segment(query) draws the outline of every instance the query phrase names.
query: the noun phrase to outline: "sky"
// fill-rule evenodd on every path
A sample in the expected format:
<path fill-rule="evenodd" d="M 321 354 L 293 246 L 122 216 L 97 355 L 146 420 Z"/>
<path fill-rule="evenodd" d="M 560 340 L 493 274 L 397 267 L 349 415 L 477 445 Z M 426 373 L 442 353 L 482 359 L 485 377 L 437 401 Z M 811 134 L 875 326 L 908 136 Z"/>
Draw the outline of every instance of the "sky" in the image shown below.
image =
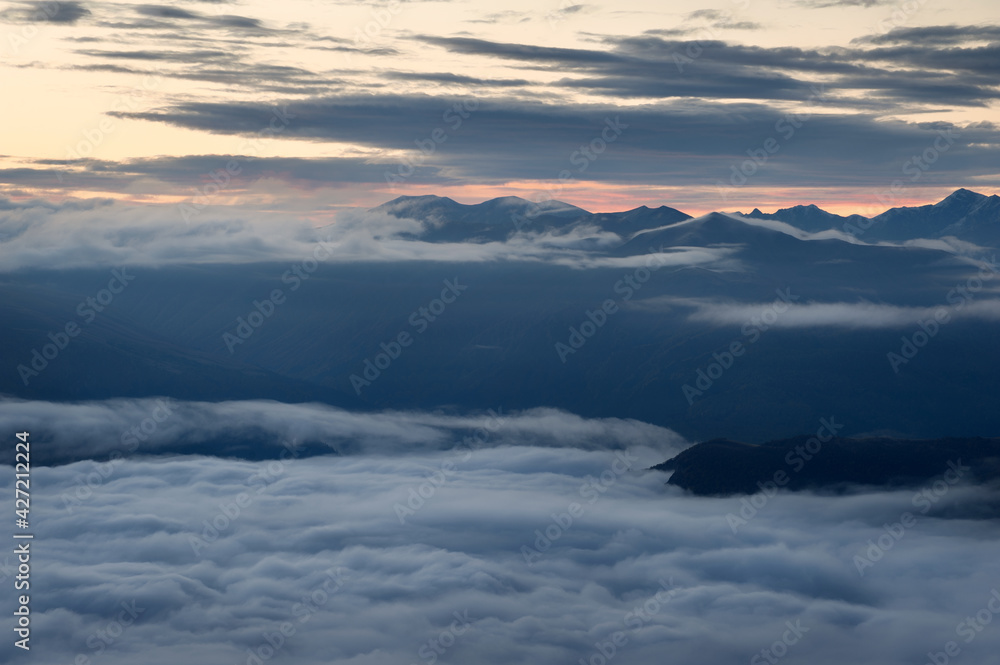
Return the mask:
<path fill-rule="evenodd" d="M 154 206 L 218 207 L 287 213 L 322 224 L 347 207 L 372 207 L 400 195 L 439 194 L 468 204 L 501 195 L 563 200 L 596 212 L 668 204 L 691 214 L 815 203 L 833 212 L 875 214 L 893 206 L 936 202 L 961 186 L 988 194 L 998 192 L 1000 9 L 992 0 L 744 0 L 709 3 L 625 3 L 489 2 L 184 2 L 180 3 L 74 2 L 0 2 L 0 68 L 8 101 L 0 111 L 0 196 L 14 201 L 104 199 Z"/>

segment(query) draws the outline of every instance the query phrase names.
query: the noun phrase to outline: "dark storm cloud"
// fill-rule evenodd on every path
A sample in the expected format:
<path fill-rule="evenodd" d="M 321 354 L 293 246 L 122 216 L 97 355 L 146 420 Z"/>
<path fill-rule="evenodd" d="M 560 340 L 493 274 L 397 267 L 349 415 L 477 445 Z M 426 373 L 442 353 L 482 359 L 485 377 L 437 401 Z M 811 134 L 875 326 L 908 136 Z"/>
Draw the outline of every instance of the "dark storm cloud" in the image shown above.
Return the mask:
<path fill-rule="evenodd" d="M 73 25 L 80 19 L 92 13 L 81 2 L 67 1 L 35 2 L 21 3 L 17 6 L 3 10 L 0 14 L 0 20 L 15 22 L 39 22 Z"/>
<path fill-rule="evenodd" d="M 163 18 L 196 19 L 201 17 L 194 13 L 181 8 L 161 5 L 143 5 L 136 7 L 136 12 L 142 15 Z"/>
<path fill-rule="evenodd" d="M 349 662 L 357 665 L 426 662 L 432 652 L 444 662 L 545 664 L 588 660 L 617 630 L 623 633 L 615 661 L 652 665 L 664 662 L 748 662 L 788 633 L 788 621 L 801 629 L 787 657 L 815 664 L 912 665 L 953 639 L 962 644 L 963 662 L 987 664 L 1000 646 L 1000 629 L 988 624 L 967 644 L 955 628 L 987 606 L 1000 582 L 1000 540 L 990 521 L 962 516 L 962 506 L 997 500 L 987 489 L 955 485 L 925 514 L 913 502 L 915 490 L 823 496 L 782 494 L 769 499 L 734 534 L 726 515 L 741 511 L 740 499 L 696 499 L 664 486 L 665 474 L 641 470 L 668 453 L 620 439 L 626 451 L 534 447 L 528 431 L 518 447 L 493 443 L 466 453 L 405 450 L 421 428 L 440 417 L 410 413 L 413 430 L 359 415 L 393 453 L 249 463 L 197 457 L 88 462 L 34 471 L 34 531 L 46 549 L 32 564 L 32 618 L 38 659 L 71 663 L 78 653 L 111 665 L 134 663 L 137 652 L 148 665 L 189 662 L 256 663 L 247 652 L 278 642 L 279 627 L 287 622 L 286 635 L 271 657 L 289 662 Z M 601 421 L 576 421 L 564 414 L 550 420 L 546 431 L 569 441 Z M 108 629 L 124 603 L 139 615 L 122 631 Z M 878 542 L 892 543 L 869 568 L 856 564 Z M 78 411 L 58 422 L 93 427 L 107 414 L 97 411 L 91 423 Z M 886 534 L 906 512 L 917 519 L 898 539 Z M 622 474 L 613 470 L 619 453 L 632 463 Z M 457 612 L 469 628 L 440 638 L 455 625 Z M 238 428 L 241 411 L 216 416 Z M 604 475 L 615 479 L 597 493 L 592 482 Z M 505 421 L 490 436 L 505 438 Z M 567 521 L 571 503 L 583 511 Z M 14 647 L 6 640 L 0 652 L 10 656 Z"/>
<path fill-rule="evenodd" d="M 993 41 L 1000 40 L 1000 26 L 983 25 L 975 26 L 931 26 L 907 28 L 896 28 L 884 34 L 867 36 L 855 39 L 852 43 L 865 44 L 882 44 L 905 43 L 951 45 L 966 43 L 970 41 Z"/>
<path fill-rule="evenodd" d="M 564 169 L 580 179 L 619 182 L 647 182 L 651 177 L 676 183 L 710 185 L 730 176 L 731 166 L 769 139 L 779 142 L 780 151 L 756 177 L 755 185 L 814 186 L 889 184 L 901 175 L 907 160 L 942 142 L 939 131 L 953 130 L 933 168 L 920 173 L 921 185 L 972 177 L 992 169 L 992 151 L 987 146 L 999 140 L 994 127 L 919 126 L 898 121 L 882 121 L 872 114 L 828 114 L 797 118 L 761 104 L 719 104 L 692 101 L 621 108 L 609 105 L 564 106 L 497 99 L 387 95 L 326 98 L 288 105 L 292 119 L 282 135 L 302 140 L 355 142 L 379 148 L 410 150 L 422 166 L 449 167 L 449 176 L 464 180 L 556 179 Z M 164 122 L 188 128 L 226 134 L 252 133 L 267 125 L 270 110 L 249 104 L 208 102 L 183 104 L 165 112 L 121 114 L 125 117 Z M 580 151 L 617 122 L 627 125 L 599 156 L 578 172 Z M 455 110 L 456 104 L 474 108 L 462 119 Z M 434 148 L 431 154 L 419 154 L 420 146 L 430 141 Z M 446 139 L 437 143 L 430 138 L 435 129 Z"/>
<path fill-rule="evenodd" d="M 711 99 L 803 100 L 809 98 L 817 77 L 821 77 L 836 101 L 851 107 L 852 101 L 837 97 L 837 90 L 862 88 L 889 104 L 902 101 L 930 103 L 940 102 L 943 95 L 949 105 L 982 106 L 998 96 L 996 77 L 999 46 L 945 49 L 917 42 L 894 48 L 865 49 L 855 48 L 804 49 L 791 47 L 767 48 L 729 43 L 715 39 L 664 39 L 664 31 L 657 30 L 638 37 L 604 38 L 609 50 L 530 46 L 463 37 L 420 37 L 424 41 L 458 53 L 530 63 L 534 68 L 575 71 L 580 77 L 563 79 L 559 84 L 618 96 L 664 98 L 696 96 Z M 921 80 L 948 77 L 951 84 L 946 90 L 924 85 Z M 972 29 L 973 35 L 986 34 L 983 29 Z M 886 63 L 885 67 L 874 66 L 876 62 Z"/>
<path fill-rule="evenodd" d="M 251 31 L 264 31 L 265 27 L 260 19 L 235 15 L 206 15 L 173 6 L 148 4 L 135 6 L 135 11 L 138 15 L 158 19 L 167 19 L 166 23 L 157 22 L 149 23 L 136 23 L 134 27 L 139 28 L 161 28 L 169 25 L 169 20 L 173 19 L 201 24 L 205 27 L 234 28 Z"/>
<path fill-rule="evenodd" d="M 981 47 L 928 49 L 918 44 L 874 49 L 866 52 L 869 58 L 890 62 L 894 64 L 918 68 L 922 71 L 931 72 L 937 71 L 954 72 L 961 75 L 981 75 L 994 77 L 976 81 L 986 86 L 996 86 L 996 73 L 1000 71 L 1000 45 L 995 44 Z"/>

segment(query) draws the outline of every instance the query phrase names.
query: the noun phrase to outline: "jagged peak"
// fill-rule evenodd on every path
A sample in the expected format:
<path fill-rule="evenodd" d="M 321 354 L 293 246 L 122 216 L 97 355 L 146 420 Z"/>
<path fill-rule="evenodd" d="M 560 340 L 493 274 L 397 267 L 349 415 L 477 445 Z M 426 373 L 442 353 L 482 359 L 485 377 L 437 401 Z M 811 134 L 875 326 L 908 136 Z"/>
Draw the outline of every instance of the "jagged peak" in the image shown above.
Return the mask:
<path fill-rule="evenodd" d="M 956 190 L 936 205 L 943 205 L 953 203 L 963 203 L 979 201 L 979 200 L 987 198 L 985 195 L 963 188 L 961 188 Z"/>

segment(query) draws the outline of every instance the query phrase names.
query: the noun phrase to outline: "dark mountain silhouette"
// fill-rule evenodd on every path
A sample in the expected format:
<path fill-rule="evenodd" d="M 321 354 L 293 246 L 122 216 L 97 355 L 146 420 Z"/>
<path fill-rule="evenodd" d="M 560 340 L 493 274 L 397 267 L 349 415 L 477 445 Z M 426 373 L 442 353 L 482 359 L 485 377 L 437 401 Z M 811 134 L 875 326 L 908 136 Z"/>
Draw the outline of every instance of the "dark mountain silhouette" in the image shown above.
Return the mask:
<path fill-rule="evenodd" d="M 424 222 L 425 230 L 411 236 L 429 242 L 478 242 L 503 241 L 520 231 L 534 233 L 565 233 L 579 227 L 593 227 L 619 235 L 625 241 L 641 233 L 692 219 L 690 215 L 666 206 L 651 208 L 644 206 L 622 212 L 594 213 L 561 201 L 552 200 L 536 203 L 514 196 L 500 197 L 472 205 L 462 204 L 446 197 L 425 195 L 399 197 L 370 210 Z M 756 208 L 749 213 L 732 213 L 729 217 L 781 221 L 809 234 L 835 230 L 852 235 L 865 242 L 902 242 L 919 238 L 934 239 L 950 236 L 988 247 L 1000 247 L 1000 195 L 988 196 L 960 188 L 938 203 L 923 206 L 894 208 L 872 218 L 857 214 L 846 216 L 830 213 L 813 204 L 792 206 L 767 214 Z"/>
<path fill-rule="evenodd" d="M 915 238 L 938 238 L 952 235 L 963 240 L 993 247 L 1000 246 L 1000 195 L 987 196 L 965 189 L 959 189 L 943 200 L 935 204 L 916 207 L 895 208 L 873 218 L 871 227 L 864 237 L 881 240 L 899 241 Z"/>
<path fill-rule="evenodd" d="M 690 215 L 666 206 L 652 209 L 645 206 L 622 212 L 610 213 L 593 213 L 569 204 L 553 200 L 537 203 L 515 196 L 502 197 L 471 205 L 460 204 L 448 197 L 429 196 L 402 196 L 372 209 L 398 217 L 414 219 L 425 223 L 425 230 L 416 236 L 428 242 L 469 242 L 502 241 L 520 231 L 533 233 L 566 231 L 575 227 L 594 227 L 626 238 L 641 230 L 656 228 L 680 221 L 690 219 Z"/>
<path fill-rule="evenodd" d="M 813 204 L 808 205 L 800 205 L 778 210 L 773 213 L 764 213 L 755 208 L 750 214 L 737 213 L 745 217 L 782 221 L 808 233 L 816 233 L 832 229 L 843 230 L 847 224 L 857 224 L 869 219 L 861 215 L 842 216 L 827 212 Z"/>
<path fill-rule="evenodd" d="M 715 439 L 697 444 L 652 469 L 673 472 L 667 482 L 699 495 L 721 495 L 748 494 L 773 490 L 773 485 L 788 490 L 823 489 L 841 489 L 855 485 L 894 487 L 923 485 L 948 472 L 948 478 L 956 482 L 990 482 L 1000 480 L 1000 438 L 949 438 L 926 440 L 905 440 L 889 438 L 831 438 L 824 443 L 817 437 L 800 436 L 761 444 L 750 444 L 724 439 Z"/>
<path fill-rule="evenodd" d="M 860 215 L 841 216 L 830 213 L 814 205 L 800 205 L 765 214 L 756 208 L 749 214 L 736 213 L 744 217 L 782 221 L 804 231 L 814 233 L 833 229 L 846 232 L 866 242 L 882 241 L 899 242 L 921 238 L 933 239 L 951 236 L 986 247 L 1000 247 L 1000 195 L 987 196 L 964 188 L 957 190 L 938 203 L 913 207 L 896 207 L 871 218 Z"/>
<path fill-rule="evenodd" d="M 411 218 L 425 223 L 425 231 L 415 236 L 427 242 L 475 242 L 504 241 L 519 230 L 539 232 L 562 230 L 592 216 L 588 211 L 559 201 L 549 201 L 537 204 L 515 196 L 502 197 L 471 205 L 461 204 L 449 198 L 430 195 L 420 196 L 402 196 L 370 210 L 374 212 L 382 212 L 401 218 Z"/>

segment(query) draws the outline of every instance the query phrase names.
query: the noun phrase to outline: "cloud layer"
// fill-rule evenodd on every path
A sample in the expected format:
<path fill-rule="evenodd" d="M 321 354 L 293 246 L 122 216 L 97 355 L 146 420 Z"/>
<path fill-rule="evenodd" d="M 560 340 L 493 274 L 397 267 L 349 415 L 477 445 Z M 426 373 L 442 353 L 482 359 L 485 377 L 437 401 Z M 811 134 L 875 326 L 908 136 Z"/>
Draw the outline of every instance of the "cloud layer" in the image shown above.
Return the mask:
<path fill-rule="evenodd" d="M 221 201 L 210 208 L 171 206 L 137 206 L 105 200 L 56 204 L 36 200 L 17 202 L 0 199 L 0 246 L 4 247 L 0 270 L 11 271 L 26 268 L 72 269 L 77 267 L 131 265 L 143 266 L 312 260 L 338 262 L 369 261 L 440 261 L 444 262 L 545 261 L 575 267 L 626 266 L 642 264 L 648 256 L 609 258 L 602 251 L 622 238 L 596 227 L 578 226 L 561 233 L 526 229 L 505 242 L 467 243 L 431 243 L 412 239 L 423 230 L 423 223 L 374 211 L 341 210 L 334 223 L 318 228 L 302 218 L 250 209 L 224 208 Z M 670 247 L 658 253 L 664 266 L 724 265 L 734 249 L 730 248 Z"/>
<path fill-rule="evenodd" d="M 789 328 L 829 327 L 855 329 L 898 328 L 917 325 L 946 315 L 948 320 L 959 319 L 1000 320 L 1000 300 L 989 299 L 970 302 L 962 301 L 962 308 L 955 308 L 945 303 L 936 307 L 908 307 L 868 302 L 848 303 L 844 302 L 824 303 L 791 304 L 784 312 L 774 312 L 772 303 L 697 303 L 695 311 L 689 315 L 689 320 L 719 325 L 739 325 L 755 319 L 759 321 L 763 313 L 774 314 L 774 321 L 769 321 L 770 327 Z M 694 304 L 690 301 L 667 298 L 657 301 L 663 304 Z M 654 308 L 656 304 L 649 302 L 640 306 Z"/>
<path fill-rule="evenodd" d="M 766 500 L 735 534 L 726 517 L 743 509 L 738 499 L 695 499 L 663 485 L 666 475 L 640 470 L 665 455 L 639 443 L 623 452 L 544 447 L 503 445 L 507 426 L 525 432 L 521 417 L 510 419 L 489 433 L 489 444 L 473 451 L 401 451 L 439 416 L 409 416 L 418 426 L 394 436 L 393 453 L 249 463 L 206 457 L 128 458 L 103 475 L 103 461 L 33 469 L 35 556 L 32 581 L 34 657 L 49 662 L 72 662 L 78 653 L 103 663 L 256 663 L 248 652 L 278 644 L 275 662 L 368 664 L 454 662 L 543 664 L 589 660 L 621 631 L 615 658 L 641 665 L 663 662 L 666 653 L 679 662 L 748 662 L 765 649 L 785 649 L 791 662 L 900 665 L 924 662 L 950 639 L 961 645 L 963 663 L 986 664 L 1000 646 L 1000 629 L 986 624 L 966 643 L 959 625 L 983 611 L 1000 582 L 1000 542 L 994 520 L 977 518 L 970 508 L 998 499 L 987 490 L 952 486 L 925 515 L 913 504 L 913 491 L 840 496 L 782 495 Z M 599 424 L 550 414 L 545 430 L 568 440 Z M 859 569 L 856 557 L 868 556 L 869 541 L 892 543 L 872 566 Z M 897 540 L 885 535 L 907 511 L 917 519 Z M 365 425 L 382 436 L 395 418 L 385 424 L 373 418 Z M 129 608 L 138 616 L 129 626 L 115 625 Z M 218 412 L 233 426 L 246 414 Z M 59 427 L 86 414 L 72 408 Z M 20 404 L 22 414 L 50 407 Z M 8 640 L 0 649 L 8 658 L 13 648 Z"/>

